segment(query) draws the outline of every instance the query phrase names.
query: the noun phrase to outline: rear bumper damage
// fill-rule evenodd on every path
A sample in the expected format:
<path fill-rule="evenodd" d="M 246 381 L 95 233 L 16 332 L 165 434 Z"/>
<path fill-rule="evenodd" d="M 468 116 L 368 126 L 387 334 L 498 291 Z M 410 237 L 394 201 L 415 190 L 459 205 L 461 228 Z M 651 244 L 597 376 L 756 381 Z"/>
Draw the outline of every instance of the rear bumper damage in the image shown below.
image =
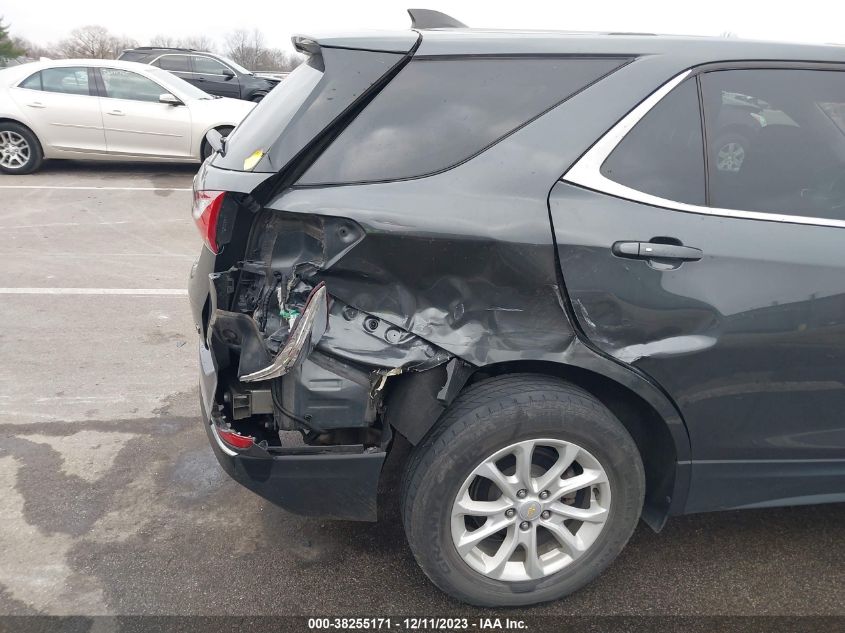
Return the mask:
<path fill-rule="evenodd" d="M 357 309 L 332 296 L 329 285 L 318 277 L 324 251 L 307 257 L 299 253 L 293 262 L 272 257 L 263 270 L 256 260 L 239 262 L 227 271 L 214 272 L 215 258 L 205 250 L 191 272 L 190 297 L 200 341 L 199 348 L 203 421 L 215 455 L 227 474 L 252 491 L 293 513 L 349 520 L 376 520 L 378 481 L 392 438 L 391 425 L 384 421 L 386 385 L 396 376 L 440 368 L 436 382 L 444 382 L 452 355 L 411 333 Z"/>
<path fill-rule="evenodd" d="M 223 416 L 207 413 L 216 409 L 213 400 L 217 384 L 217 375 L 211 351 L 200 342 L 199 349 L 201 372 L 201 405 L 203 422 L 214 453 L 222 468 L 237 482 L 277 505 L 297 514 L 348 520 L 375 521 L 377 517 L 377 493 L 379 477 L 386 453 L 376 448 L 360 446 L 336 446 L 328 447 L 306 446 L 291 448 L 274 447 L 253 444 L 247 448 L 238 448 L 221 439 L 221 431 L 227 429 Z"/>

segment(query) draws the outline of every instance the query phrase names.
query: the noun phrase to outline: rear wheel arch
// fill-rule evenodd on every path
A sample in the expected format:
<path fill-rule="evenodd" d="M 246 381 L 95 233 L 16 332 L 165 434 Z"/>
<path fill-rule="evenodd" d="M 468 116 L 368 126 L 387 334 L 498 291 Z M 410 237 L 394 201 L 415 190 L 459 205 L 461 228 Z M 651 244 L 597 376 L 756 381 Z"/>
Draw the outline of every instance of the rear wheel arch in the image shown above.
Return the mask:
<path fill-rule="evenodd" d="M 646 495 L 642 518 L 655 530 L 661 529 L 669 515 L 677 513 L 685 501 L 688 482 L 688 471 L 678 468 L 678 463 L 688 461 L 688 436 L 679 437 L 678 420 L 669 420 L 640 393 L 609 376 L 577 365 L 540 361 L 514 361 L 488 365 L 475 370 L 457 395 L 473 385 L 491 378 L 513 374 L 533 374 L 554 377 L 583 389 L 602 403 L 617 417 L 633 438 L 641 455 L 646 476 Z M 437 406 L 425 407 L 421 405 L 425 397 L 420 391 L 410 398 L 392 400 L 394 392 L 387 395 L 388 411 L 387 422 L 415 443 L 412 436 L 428 435 L 443 416 L 436 414 Z M 431 387 L 432 381 L 425 378 L 426 372 L 405 375 L 404 380 L 419 383 L 422 392 L 427 392 L 433 398 Z M 402 427 L 402 420 L 412 420 L 417 428 L 410 430 Z M 646 386 L 639 389 L 657 389 L 642 379 Z M 421 417 L 420 411 L 425 411 L 428 415 Z"/>

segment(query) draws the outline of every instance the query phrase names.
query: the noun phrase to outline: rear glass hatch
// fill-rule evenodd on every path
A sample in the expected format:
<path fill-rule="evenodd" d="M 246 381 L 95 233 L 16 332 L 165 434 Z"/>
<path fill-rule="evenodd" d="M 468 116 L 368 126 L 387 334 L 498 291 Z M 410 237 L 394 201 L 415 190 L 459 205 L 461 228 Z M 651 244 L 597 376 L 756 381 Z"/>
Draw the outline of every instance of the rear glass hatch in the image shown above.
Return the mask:
<path fill-rule="evenodd" d="M 298 50 L 309 53 L 309 57 L 263 99 L 262 103 L 248 115 L 227 139 L 225 153 L 214 155 L 211 165 L 220 169 L 266 173 L 278 173 L 291 163 L 293 159 L 307 151 L 320 136 L 333 128 L 335 123 L 347 117 L 351 118 L 369 94 L 377 91 L 408 58 L 418 39 L 418 34 L 409 33 L 400 38 L 389 38 L 383 42 L 372 38 L 364 40 L 367 50 L 351 48 L 356 42 L 340 41 L 334 46 L 308 38 L 294 37 Z M 394 50 L 376 50 L 380 46 Z"/>

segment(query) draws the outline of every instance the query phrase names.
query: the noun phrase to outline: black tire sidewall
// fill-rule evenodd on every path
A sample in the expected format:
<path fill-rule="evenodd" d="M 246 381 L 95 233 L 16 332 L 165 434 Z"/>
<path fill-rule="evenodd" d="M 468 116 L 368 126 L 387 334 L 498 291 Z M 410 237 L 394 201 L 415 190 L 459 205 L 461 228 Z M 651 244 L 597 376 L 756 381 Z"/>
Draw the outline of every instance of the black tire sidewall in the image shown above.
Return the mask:
<path fill-rule="evenodd" d="M 43 152 L 40 143 L 34 133 L 24 126 L 16 123 L 5 122 L 0 124 L 0 131 L 10 131 L 19 134 L 25 138 L 30 147 L 30 157 L 26 164 L 18 169 L 0 166 L 0 173 L 11 175 L 22 175 L 31 173 L 39 168 L 43 160 Z"/>
<path fill-rule="evenodd" d="M 638 521 L 642 507 L 644 476 L 636 445 L 622 425 L 598 402 L 580 398 L 563 401 L 551 398 L 541 389 L 534 393 L 523 393 L 513 399 L 503 398 L 444 423 L 465 427 L 443 442 L 447 434 L 441 433 L 421 449 L 430 453 L 417 462 L 417 471 L 408 475 L 418 480 L 408 486 L 416 491 L 406 514 L 406 530 L 412 549 L 425 573 L 442 589 L 466 602 L 487 606 L 515 606 L 556 599 L 582 587 L 608 566 L 625 545 Z M 603 530 L 588 552 L 559 572 L 538 581 L 507 583 L 488 578 L 470 568 L 459 555 L 453 544 L 451 533 L 451 509 L 458 490 L 469 474 L 482 460 L 503 447 L 523 440 L 539 438 L 560 439 L 574 443 L 590 452 L 601 463 L 609 478 L 611 490 L 611 510 Z"/>

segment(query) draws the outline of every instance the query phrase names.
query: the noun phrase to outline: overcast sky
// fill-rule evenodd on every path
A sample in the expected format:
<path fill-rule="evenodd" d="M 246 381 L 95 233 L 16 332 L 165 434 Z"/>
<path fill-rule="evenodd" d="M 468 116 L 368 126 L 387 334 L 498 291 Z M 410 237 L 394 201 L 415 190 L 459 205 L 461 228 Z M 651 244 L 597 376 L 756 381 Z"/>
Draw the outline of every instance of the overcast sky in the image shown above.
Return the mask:
<path fill-rule="evenodd" d="M 713 0 L 697 3 L 674 0 L 593 0 L 589 2 L 522 0 L 499 2 L 495 0 L 442 0 L 412 4 L 385 0 L 307 0 L 294 2 L 211 0 L 181 2 L 177 0 L 142 0 L 138 3 L 109 0 L 0 0 L 0 14 L 12 27 L 12 34 L 42 43 L 58 40 L 75 27 L 90 24 L 100 24 L 117 34 L 134 38 L 143 44 L 153 35 L 164 34 L 180 37 L 205 34 L 221 42 L 225 33 L 234 28 L 261 28 L 269 45 L 288 48 L 291 34 L 357 29 L 406 29 L 410 25 L 405 6 L 422 6 L 443 11 L 473 27 L 628 31 L 704 35 L 718 35 L 728 31 L 747 38 L 827 43 L 845 42 L 845 2 L 811 0 L 787 4 L 774 1 Z"/>

